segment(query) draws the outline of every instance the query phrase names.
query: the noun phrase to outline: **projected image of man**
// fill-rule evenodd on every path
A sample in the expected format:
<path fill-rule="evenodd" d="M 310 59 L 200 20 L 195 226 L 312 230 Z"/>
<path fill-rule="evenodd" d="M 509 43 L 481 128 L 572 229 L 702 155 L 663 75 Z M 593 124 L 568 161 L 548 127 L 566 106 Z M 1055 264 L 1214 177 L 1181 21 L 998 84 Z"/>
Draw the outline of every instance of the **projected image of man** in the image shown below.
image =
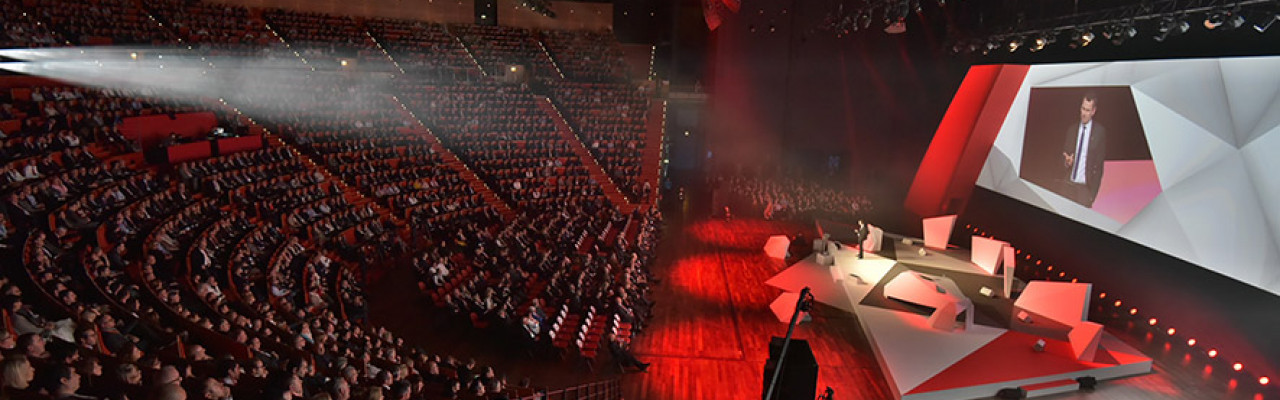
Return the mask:
<path fill-rule="evenodd" d="M 1091 93 L 1083 96 L 1080 108 L 1080 120 L 1078 124 L 1074 124 L 1067 134 L 1063 152 L 1063 157 L 1066 174 L 1064 193 L 1072 200 L 1086 207 L 1092 207 L 1100 186 L 1105 158 L 1106 132 L 1105 128 L 1094 120 L 1098 105 L 1097 96 Z"/>

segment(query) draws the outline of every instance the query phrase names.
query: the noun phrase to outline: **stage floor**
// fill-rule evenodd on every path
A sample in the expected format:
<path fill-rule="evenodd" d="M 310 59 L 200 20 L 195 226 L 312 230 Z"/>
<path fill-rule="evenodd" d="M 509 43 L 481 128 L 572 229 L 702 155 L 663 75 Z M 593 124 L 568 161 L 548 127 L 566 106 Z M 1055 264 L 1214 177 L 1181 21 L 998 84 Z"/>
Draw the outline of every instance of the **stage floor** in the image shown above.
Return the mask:
<path fill-rule="evenodd" d="M 968 251 L 960 249 L 942 250 L 927 249 L 921 256 L 919 243 L 906 244 L 895 236 L 886 238 L 879 254 L 868 253 L 859 261 L 856 249 L 844 245 L 833 252 L 834 266 L 818 265 L 816 254 L 799 261 L 765 283 L 788 292 L 797 292 L 805 286 L 810 287 L 816 301 L 856 314 L 861 328 L 866 333 L 892 394 L 898 399 L 969 399 L 990 397 L 1002 388 L 1025 387 L 1035 396 L 1079 389 L 1073 379 L 1087 376 L 1103 380 L 1145 373 L 1151 371 L 1151 359 L 1104 331 L 1097 357 L 1086 360 L 1075 360 L 1070 343 L 1046 338 L 1048 351 L 1036 352 L 1031 349 L 1040 337 L 1010 330 L 1013 301 L 999 296 L 985 297 L 978 291 L 985 287 L 1001 291 L 1003 278 L 988 273 L 968 261 Z M 885 285 L 900 274 L 908 270 L 950 278 L 974 306 L 974 326 L 949 332 L 935 329 L 927 322 L 934 309 L 886 298 Z"/>

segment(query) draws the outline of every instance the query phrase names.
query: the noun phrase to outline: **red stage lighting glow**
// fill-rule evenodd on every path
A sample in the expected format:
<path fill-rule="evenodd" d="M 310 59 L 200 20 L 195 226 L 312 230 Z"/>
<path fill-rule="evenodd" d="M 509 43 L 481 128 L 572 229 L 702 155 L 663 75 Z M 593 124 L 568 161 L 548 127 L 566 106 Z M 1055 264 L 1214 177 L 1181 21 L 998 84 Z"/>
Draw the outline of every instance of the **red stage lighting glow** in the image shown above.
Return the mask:
<path fill-rule="evenodd" d="M 1042 260 L 1036 260 L 1035 263 L 1037 265 L 1041 265 Z"/>
<path fill-rule="evenodd" d="M 1241 371 L 1243 368 L 1243 364 L 1238 362 L 1232 365 L 1232 369 L 1236 371 Z"/>
<path fill-rule="evenodd" d="M 1189 340 L 1188 338 L 1187 345 L 1190 346 L 1194 346 L 1197 342 L 1195 338 L 1190 338 Z"/>
<path fill-rule="evenodd" d="M 1176 329 L 1174 328 L 1169 328 L 1166 332 L 1167 334 L 1171 336 L 1175 334 L 1176 333 Z"/>
<path fill-rule="evenodd" d="M 1261 377 L 1260 377 L 1258 381 L 1260 385 L 1265 385 L 1269 384 L 1269 378 L 1265 376 Z"/>
<path fill-rule="evenodd" d="M 1120 307 L 1122 304 L 1123 303 L 1119 300 L 1117 300 L 1114 302 L 1114 306 L 1116 307 Z"/>
<path fill-rule="evenodd" d="M 1132 308 L 1129 310 L 1129 314 L 1132 315 L 1136 315 L 1138 311 L 1136 308 Z"/>
<path fill-rule="evenodd" d="M 1148 320 L 1148 324 L 1152 326 L 1156 325 L 1158 322 L 1159 321 L 1155 318 L 1152 318 Z"/>
<path fill-rule="evenodd" d="M 1060 277 L 1065 277 L 1065 272 L 1061 272 L 1057 275 Z"/>
<path fill-rule="evenodd" d="M 1101 299 L 1105 299 L 1107 295 L 1105 292 L 1101 292 L 1099 295 L 1100 300 Z"/>
<path fill-rule="evenodd" d="M 1053 271 L 1054 267 L 1051 265 L 1046 268 L 1047 271 Z"/>
<path fill-rule="evenodd" d="M 1218 351 L 1215 349 L 1210 349 L 1207 353 L 1207 355 L 1211 358 L 1216 358 L 1218 354 Z"/>

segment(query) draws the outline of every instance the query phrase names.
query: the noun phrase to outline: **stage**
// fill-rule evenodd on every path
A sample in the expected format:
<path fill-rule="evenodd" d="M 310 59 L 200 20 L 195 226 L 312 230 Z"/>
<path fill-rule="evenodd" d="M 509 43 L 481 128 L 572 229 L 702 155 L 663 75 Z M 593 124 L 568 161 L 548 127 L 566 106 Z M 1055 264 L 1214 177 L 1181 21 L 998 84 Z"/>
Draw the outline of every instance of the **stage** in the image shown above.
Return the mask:
<path fill-rule="evenodd" d="M 1003 274 L 993 274 L 971 261 L 968 249 L 926 249 L 922 256 L 920 240 L 903 241 L 901 236 L 885 234 L 878 253 L 867 252 L 860 261 L 855 247 L 831 244 L 828 248 L 833 261 L 830 266 L 820 264 L 818 252 L 795 263 L 765 282 L 769 285 L 793 293 L 808 285 L 816 301 L 854 314 L 895 398 L 916 400 L 989 398 L 1005 388 L 1022 388 L 1032 397 L 1079 390 L 1077 378 L 1088 377 L 1101 381 L 1151 372 L 1153 360 L 1085 319 L 1090 293 L 1088 284 L 1036 281 L 1031 288 L 1020 280 L 1012 283 L 1015 300 L 1003 296 Z M 899 299 L 913 295 L 938 298 L 943 292 L 954 305 L 946 305 L 947 311 L 968 317 L 972 323 L 957 322 L 954 314 L 930 318 L 939 309 Z M 895 279 L 914 270 L 915 282 L 909 276 Z M 893 299 L 886 296 L 886 287 L 895 294 Z M 924 289 L 912 291 L 922 281 Z M 1043 339 L 1042 350 L 1033 349 Z M 980 293 L 986 288 L 991 297 Z"/>

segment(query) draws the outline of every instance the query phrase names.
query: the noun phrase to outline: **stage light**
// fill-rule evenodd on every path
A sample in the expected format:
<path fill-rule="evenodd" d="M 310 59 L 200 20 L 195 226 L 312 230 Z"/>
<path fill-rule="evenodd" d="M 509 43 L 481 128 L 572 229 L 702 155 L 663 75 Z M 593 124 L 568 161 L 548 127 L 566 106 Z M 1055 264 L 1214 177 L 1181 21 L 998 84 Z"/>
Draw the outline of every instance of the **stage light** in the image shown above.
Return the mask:
<path fill-rule="evenodd" d="M 1036 260 L 1035 263 L 1037 265 L 1041 265 L 1042 261 L 1043 260 Z"/>
<path fill-rule="evenodd" d="M 1099 292 L 1099 298 L 1101 299 L 1105 299 L 1107 295 L 1105 292 L 1101 292 L 1100 294 Z"/>
<path fill-rule="evenodd" d="M 1253 24 L 1253 29 L 1260 33 L 1264 33 L 1278 20 L 1280 20 L 1280 13 L 1269 15 L 1270 16 L 1264 14 L 1262 18 L 1260 18 L 1263 22 Z"/>
<path fill-rule="evenodd" d="M 133 60 L 137 60 L 138 56 L 139 55 L 135 52 L 131 52 L 130 54 L 130 58 Z"/>
<path fill-rule="evenodd" d="M 1156 325 L 1158 322 L 1159 321 L 1155 318 L 1151 318 L 1148 320 L 1148 324 L 1152 326 Z"/>
<path fill-rule="evenodd" d="M 1215 349 L 1210 349 L 1207 353 L 1208 357 L 1212 358 L 1216 358 L 1218 354 L 1218 351 Z"/>
<path fill-rule="evenodd" d="M 1207 14 L 1205 19 L 1203 22 L 1203 26 L 1207 29 L 1212 30 L 1217 28 L 1221 26 L 1225 21 L 1227 16 L 1226 12 L 1218 10 L 1220 11 L 1213 11 Z"/>
<path fill-rule="evenodd" d="M 1036 53 L 1038 51 L 1044 50 L 1044 45 L 1048 45 L 1048 40 L 1042 36 L 1036 38 L 1036 41 L 1033 41 L 1032 44 L 1028 50 L 1032 51 L 1032 53 Z"/>
<path fill-rule="evenodd" d="M 1017 38 L 1010 40 L 1008 43 L 1008 48 L 1009 52 L 1016 52 L 1018 48 L 1022 46 L 1022 40 L 1018 38 Z"/>
<path fill-rule="evenodd" d="M 1087 46 L 1094 40 L 1095 36 L 1091 31 L 1086 31 L 1080 35 L 1079 40 L 1081 48 Z"/>
<path fill-rule="evenodd" d="M 1198 341 L 1194 338 L 1190 338 L 1189 340 L 1188 338 L 1187 345 L 1190 346 L 1195 346 L 1197 342 Z"/>
<path fill-rule="evenodd" d="M 1265 376 L 1258 378 L 1259 385 L 1268 385 L 1269 383 L 1269 378 Z"/>
<path fill-rule="evenodd" d="M 1176 329 L 1174 328 L 1171 328 L 1167 329 L 1166 333 L 1171 336 L 1175 334 L 1176 333 Z"/>
<path fill-rule="evenodd" d="M 1065 277 L 1065 272 L 1061 272 L 1057 275 L 1061 278 L 1061 277 Z"/>
<path fill-rule="evenodd" d="M 348 60 L 340 60 L 340 65 L 344 67 L 348 66 L 349 64 Z"/>
<path fill-rule="evenodd" d="M 1243 364 L 1238 362 L 1232 365 L 1232 369 L 1236 371 L 1241 371 L 1243 368 Z"/>
<path fill-rule="evenodd" d="M 1132 315 L 1136 315 L 1138 311 L 1138 309 L 1136 308 L 1132 308 L 1129 310 L 1129 314 Z"/>
<path fill-rule="evenodd" d="M 1046 268 L 1047 269 L 1045 270 L 1050 272 L 1054 270 L 1054 266 L 1051 265 Z"/>
<path fill-rule="evenodd" d="M 1224 29 L 1235 29 L 1243 26 L 1246 21 L 1244 16 L 1237 13 L 1233 13 L 1230 17 L 1227 18 Z"/>
<path fill-rule="evenodd" d="M 1123 303 L 1119 300 L 1118 300 L 1114 302 L 1114 306 L 1116 307 L 1120 307 L 1122 304 Z"/>

